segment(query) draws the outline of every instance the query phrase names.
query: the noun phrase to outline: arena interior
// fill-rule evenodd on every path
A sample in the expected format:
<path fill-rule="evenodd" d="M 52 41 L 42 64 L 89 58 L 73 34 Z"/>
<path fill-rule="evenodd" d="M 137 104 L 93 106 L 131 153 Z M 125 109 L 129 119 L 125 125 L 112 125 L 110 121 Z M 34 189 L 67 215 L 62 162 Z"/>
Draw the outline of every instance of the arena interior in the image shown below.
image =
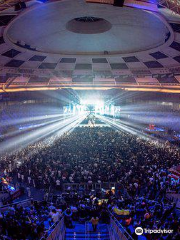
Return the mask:
<path fill-rule="evenodd" d="M 180 31 L 180 0 L 1 0 L 0 5 L 0 240 L 156 240 L 180 240 L 180 235 Z"/>

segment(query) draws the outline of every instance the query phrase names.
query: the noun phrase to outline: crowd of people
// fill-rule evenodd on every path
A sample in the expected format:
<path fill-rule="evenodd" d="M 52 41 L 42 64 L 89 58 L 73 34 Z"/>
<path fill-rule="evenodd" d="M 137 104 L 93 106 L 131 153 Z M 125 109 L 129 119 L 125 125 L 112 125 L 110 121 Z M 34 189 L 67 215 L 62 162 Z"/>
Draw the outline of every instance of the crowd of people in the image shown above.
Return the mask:
<path fill-rule="evenodd" d="M 45 201 L 42 202 L 32 201 L 29 205 L 25 207 L 17 204 L 9 206 L 9 208 L 4 212 L 0 214 L 0 237 L 7 236 L 7 239 L 24 239 L 35 240 L 40 239 L 45 236 L 46 231 L 48 234 L 48 229 L 59 221 L 62 215 L 62 209 L 58 209 L 60 207 L 49 204 Z"/>
<path fill-rule="evenodd" d="M 175 213 L 175 205 L 166 205 L 166 194 L 168 190 L 173 190 L 177 193 L 180 193 L 180 183 L 169 177 L 169 168 L 180 165 L 180 152 L 178 148 L 167 143 L 164 144 L 154 140 L 149 140 L 122 130 L 115 130 L 107 126 L 97 127 L 77 127 L 70 133 L 65 133 L 63 136 L 52 141 L 40 141 L 12 154 L 1 157 L 0 167 L 3 171 L 4 177 L 8 176 L 15 185 L 26 185 L 38 189 L 55 189 L 61 193 L 64 183 L 86 183 L 90 186 L 95 183 L 113 182 L 116 183 L 116 189 L 114 194 L 110 192 L 106 199 L 108 199 L 107 203 L 103 203 L 103 210 L 98 212 L 98 202 L 86 201 L 79 198 L 76 192 L 73 196 L 74 208 L 78 208 L 78 213 L 87 214 L 87 209 L 91 209 L 94 213 L 87 216 L 92 216 L 96 213 L 107 215 L 107 209 L 113 212 L 113 208 L 124 209 L 129 209 L 129 215 L 125 218 L 120 220 L 130 233 L 134 235 L 134 228 L 137 226 L 146 226 L 146 228 L 169 228 L 174 230 L 174 235 L 166 235 L 155 239 L 178 239 L 179 235 L 178 221 L 178 217 Z"/>
<path fill-rule="evenodd" d="M 109 127 L 97 127 L 93 128 L 81 127 L 76 127 L 73 132 L 64 134 L 61 138 L 59 138 L 52 144 L 47 145 L 47 142 L 39 142 L 29 146 L 23 150 L 17 152 L 10 156 L 6 155 L 1 158 L 1 168 L 6 176 L 7 174 L 20 183 L 25 182 L 38 188 L 58 187 L 65 183 L 80 183 L 85 182 L 90 184 L 94 183 L 109 182 L 120 182 L 134 195 L 141 192 L 143 189 L 147 191 L 148 186 L 155 185 L 154 187 L 162 191 L 170 186 L 168 176 L 168 169 L 173 166 L 180 164 L 180 152 L 176 147 L 160 144 L 151 140 L 143 139 L 138 136 L 122 131 L 116 131 Z M 156 193 L 153 190 L 151 194 Z"/>

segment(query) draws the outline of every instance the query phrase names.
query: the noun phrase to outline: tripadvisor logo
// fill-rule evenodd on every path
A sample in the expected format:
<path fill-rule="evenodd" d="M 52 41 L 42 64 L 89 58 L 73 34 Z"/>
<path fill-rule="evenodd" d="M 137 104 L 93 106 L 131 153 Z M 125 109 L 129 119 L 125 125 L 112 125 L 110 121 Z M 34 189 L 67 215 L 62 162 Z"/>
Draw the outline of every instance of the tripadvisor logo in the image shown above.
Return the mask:
<path fill-rule="evenodd" d="M 143 233 L 143 229 L 141 227 L 137 227 L 135 230 L 136 235 L 142 235 Z"/>
<path fill-rule="evenodd" d="M 169 229 L 154 229 L 156 230 L 148 229 L 144 228 L 146 229 L 144 229 L 140 227 L 137 227 L 135 230 L 136 235 L 141 235 L 144 233 L 142 232 L 151 234 L 155 233 L 166 234 L 173 233 L 173 230 Z"/>

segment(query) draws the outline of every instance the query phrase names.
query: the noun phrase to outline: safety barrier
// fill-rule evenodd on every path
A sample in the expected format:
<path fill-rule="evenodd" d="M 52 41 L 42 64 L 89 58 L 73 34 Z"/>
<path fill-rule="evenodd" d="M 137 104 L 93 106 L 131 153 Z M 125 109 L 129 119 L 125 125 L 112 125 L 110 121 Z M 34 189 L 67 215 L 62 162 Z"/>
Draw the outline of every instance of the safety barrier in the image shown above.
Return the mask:
<path fill-rule="evenodd" d="M 65 238 L 65 231 L 64 216 L 62 216 L 58 223 L 53 224 L 46 234 L 46 240 L 64 240 Z"/>
<path fill-rule="evenodd" d="M 64 183 L 63 186 L 63 191 L 70 190 L 76 190 L 74 191 L 83 190 L 92 190 L 111 189 L 113 187 L 115 187 L 116 183 L 114 182 L 105 182 L 103 183 L 99 183 L 101 184 L 95 183 L 90 184 L 86 183 Z"/>
<path fill-rule="evenodd" d="M 110 223 L 109 232 L 110 240 L 134 240 L 129 234 L 126 230 L 119 222 L 111 212 L 109 212 L 110 216 Z"/>

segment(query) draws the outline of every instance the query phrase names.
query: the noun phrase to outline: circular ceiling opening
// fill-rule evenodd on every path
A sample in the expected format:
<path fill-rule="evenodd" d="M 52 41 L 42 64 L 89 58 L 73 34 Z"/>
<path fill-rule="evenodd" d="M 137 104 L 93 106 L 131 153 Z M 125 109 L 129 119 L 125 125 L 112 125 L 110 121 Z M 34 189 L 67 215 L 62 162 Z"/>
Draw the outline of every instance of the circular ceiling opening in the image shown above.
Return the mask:
<path fill-rule="evenodd" d="M 97 22 L 102 20 L 102 18 L 99 18 L 90 16 L 86 16 L 84 17 L 80 17 L 73 19 L 79 22 Z"/>
<path fill-rule="evenodd" d="M 102 18 L 100 18 L 89 16 L 83 16 L 85 17 L 81 17 L 75 18 L 69 21 L 66 25 L 66 29 L 72 32 L 82 34 L 96 34 L 105 32 L 110 30 L 112 26 L 111 23 L 106 20 Z"/>

